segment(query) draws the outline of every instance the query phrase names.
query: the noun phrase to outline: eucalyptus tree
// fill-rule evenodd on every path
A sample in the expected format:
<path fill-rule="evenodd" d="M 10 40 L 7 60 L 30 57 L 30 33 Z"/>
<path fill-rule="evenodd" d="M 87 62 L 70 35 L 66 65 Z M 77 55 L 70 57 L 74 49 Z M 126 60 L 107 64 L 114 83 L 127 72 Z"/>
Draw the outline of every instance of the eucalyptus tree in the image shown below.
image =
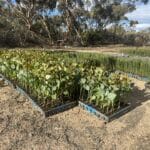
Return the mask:
<path fill-rule="evenodd" d="M 67 39 L 71 39 L 73 40 L 75 39 L 71 37 L 73 37 L 77 38 L 78 41 L 82 44 L 84 44 L 81 34 L 82 33 L 82 29 L 85 27 L 86 23 L 85 24 L 86 18 L 85 16 L 86 12 L 84 8 L 84 5 L 83 0 L 58 0 L 58 5 L 57 7 L 60 13 L 60 14 L 63 19 L 63 23 L 65 24 L 64 29 L 66 32 L 67 33 L 66 37 Z"/>
<path fill-rule="evenodd" d="M 0 0 L 0 45 L 5 45 L 5 44 L 7 40 L 7 36 L 12 30 L 12 21 L 11 10 L 7 4 L 7 1 L 3 0 Z"/>
<path fill-rule="evenodd" d="M 45 35 L 45 39 L 44 40 L 48 39 L 49 40 L 49 44 L 52 44 L 52 38 L 49 30 L 47 18 L 50 17 L 49 12 L 56 8 L 56 1 L 52 0 L 16 0 L 16 2 L 15 4 L 10 1 L 9 0 L 9 4 L 13 11 L 12 12 L 15 19 L 19 21 L 20 26 L 24 26 L 24 30 L 25 28 L 27 32 L 26 33 L 28 32 L 37 38 L 40 38 L 43 42 L 42 38 L 43 39 L 42 35 L 40 34 L 37 35 L 37 34 L 39 30 L 42 34 L 44 31 Z M 32 30 L 35 26 L 38 27 L 36 26 L 40 27 L 37 31 L 33 30 Z"/>
<path fill-rule="evenodd" d="M 133 20 L 129 20 L 126 15 L 126 14 L 131 12 L 135 10 L 136 8 L 136 2 L 147 3 L 148 3 L 148 0 L 84 0 L 87 9 L 90 15 L 88 16 L 90 16 L 88 20 L 90 30 L 88 31 L 87 32 L 91 31 L 97 35 L 98 31 L 100 33 L 102 33 L 102 35 L 107 35 L 105 34 L 112 25 L 114 30 L 113 33 L 114 37 L 115 37 L 117 30 L 120 25 L 127 24 L 127 23 L 132 26 L 133 26 L 139 22 Z M 104 36 L 104 38 L 107 38 L 107 36 Z M 114 39 L 114 43 L 115 41 L 117 39 Z"/>
<path fill-rule="evenodd" d="M 0 0 L 0 32 L 2 33 L 0 36 L 6 37 L 11 40 L 14 39 L 22 44 L 19 45 L 24 45 L 28 41 L 32 41 L 50 45 L 57 43 L 57 40 L 63 40 L 70 45 L 76 41 L 82 45 L 86 44 L 85 43 L 84 38 L 86 36 L 85 32 L 93 32 L 92 35 L 97 34 L 97 35 L 102 33 L 102 38 L 107 40 L 106 31 L 109 32 L 109 27 L 113 26 L 114 31 L 114 35 L 116 34 L 116 30 L 121 27 L 121 23 L 128 23 L 132 26 L 139 22 L 127 19 L 126 14 L 135 10 L 136 8 L 136 2 L 141 2 L 146 4 L 149 0 L 14 0 Z M 96 36 L 93 38 L 96 39 Z"/>
<path fill-rule="evenodd" d="M 37 14 L 38 22 L 41 23 L 42 27 L 42 28 L 47 34 L 49 41 L 50 39 L 50 44 L 53 44 L 55 39 L 54 37 L 53 39 L 54 34 L 53 33 L 55 29 L 54 27 L 54 23 L 52 13 L 56 8 L 57 0 L 38 0 L 36 4 L 37 6 L 36 11 L 37 9 Z"/>

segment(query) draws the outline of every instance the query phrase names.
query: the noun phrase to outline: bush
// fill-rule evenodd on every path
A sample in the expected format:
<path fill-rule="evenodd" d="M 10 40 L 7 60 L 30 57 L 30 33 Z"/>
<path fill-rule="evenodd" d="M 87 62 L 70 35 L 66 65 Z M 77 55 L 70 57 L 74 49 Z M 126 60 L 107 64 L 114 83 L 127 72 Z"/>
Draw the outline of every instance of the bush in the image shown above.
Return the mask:
<path fill-rule="evenodd" d="M 125 35 L 124 40 L 124 44 L 130 46 L 137 46 L 138 47 L 139 46 L 143 46 L 147 44 L 149 40 L 149 38 L 147 34 L 137 33 L 132 33 Z"/>

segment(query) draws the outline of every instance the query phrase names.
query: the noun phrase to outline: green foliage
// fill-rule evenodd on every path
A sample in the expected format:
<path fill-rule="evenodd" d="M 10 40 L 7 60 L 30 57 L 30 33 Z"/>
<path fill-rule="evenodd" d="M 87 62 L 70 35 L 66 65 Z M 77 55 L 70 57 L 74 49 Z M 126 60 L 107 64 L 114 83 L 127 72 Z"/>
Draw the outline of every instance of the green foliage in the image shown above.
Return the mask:
<path fill-rule="evenodd" d="M 121 50 L 121 52 L 132 56 L 139 56 L 146 57 L 150 57 L 150 48 L 149 47 L 147 48 L 131 48 L 133 49 L 130 48 Z"/>
<path fill-rule="evenodd" d="M 133 57 L 135 58 L 127 57 L 117 57 L 105 55 L 99 54 L 80 53 L 79 53 L 77 53 L 76 56 L 78 61 L 84 60 L 86 61 L 86 65 L 89 65 L 101 67 L 106 69 L 110 71 L 118 70 L 137 75 L 150 78 L 150 59 L 148 58 L 143 58 L 145 59 L 138 57 Z"/>
<path fill-rule="evenodd" d="M 103 30 L 97 30 L 99 29 L 95 30 L 91 29 L 92 30 L 89 30 L 85 32 L 83 32 L 83 36 L 82 34 L 84 41 L 85 45 L 96 45 L 109 44 L 113 43 L 114 44 L 118 44 L 122 42 L 122 38 L 119 34 L 118 36 L 117 33 L 112 33 L 111 31 Z"/>
<path fill-rule="evenodd" d="M 128 73 L 132 73 L 136 75 L 143 76 L 150 78 L 150 59 L 148 58 L 143 58 L 145 59 L 138 57 L 133 57 L 135 58 L 127 57 L 117 57 L 100 54 L 88 53 L 65 53 L 61 54 L 63 58 L 69 59 L 68 60 L 68 61 L 70 60 L 84 63 L 86 67 L 87 66 L 95 66 L 103 68 L 107 70 L 112 71 L 118 70 L 123 71 Z"/>
<path fill-rule="evenodd" d="M 110 73 L 101 69 L 100 67 L 89 67 L 91 68 L 86 68 L 82 75 L 82 77 L 80 81 L 81 89 L 81 98 L 87 102 L 97 107 L 104 112 L 108 114 L 109 113 L 111 113 L 117 109 L 115 108 L 120 108 L 122 103 L 123 104 L 125 103 L 125 99 L 124 101 L 123 96 L 131 90 L 131 85 L 129 79 L 125 76 L 120 75 L 120 74 Z"/>
<path fill-rule="evenodd" d="M 137 0 L 133 1 L 127 0 L 126 1 L 122 0 L 117 1 L 115 0 L 96 0 L 92 1 L 78 0 L 30 0 L 16 0 L 16 2 L 9 0 L 0 0 L 0 46 L 21 47 L 37 45 L 40 46 L 48 46 L 61 44 L 59 45 L 92 45 L 109 44 L 113 44 L 124 43 L 130 45 L 137 44 L 144 45 L 148 38 L 144 35 L 138 34 L 130 35 L 126 35 L 127 32 L 124 28 L 124 23 L 131 26 L 135 25 L 136 21 L 128 20 L 126 14 L 135 10 L 136 3 L 134 2 L 142 0 Z M 110 24 L 115 27 L 112 33 L 108 27 Z M 144 2 L 149 0 L 145 0 L 141 2 Z"/>
<path fill-rule="evenodd" d="M 104 112 L 106 113 L 110 113 L 121 107 L 122 102 L 124 105 L 127 101 L 122 101 L 123 96 L 130 91 L 131 87 L 130 81 L 125 77 L 119 74 L 112 73 L 93 64 L 86 64 L 87 61 L 81 55 L 77 60 L 76 54 L 70 53 L 57 53 L 53 52 L 31 51 L 19 51 L 0 51 L 0 72 L 3 74 L 13 82 L 17 84 L 27 91 L 31 96 L 36 98 L 41 106 L 46 110 L 53 107 L 72 101 L 78 100 L 80 99 L 89 103 L 93 104 Z"/>
<path fill-rule="evenodd" d="M 148 33 L 141 32 L 137 33 L 135 32 L 131 33 L 133 32 L 129 33 L 131 32 L 128 33 L 124 35 L 124 39 L 123 44 L 130 46 L 136 46 L 137 47 L 146 45 L 150 40 L 149 35 Z"/>

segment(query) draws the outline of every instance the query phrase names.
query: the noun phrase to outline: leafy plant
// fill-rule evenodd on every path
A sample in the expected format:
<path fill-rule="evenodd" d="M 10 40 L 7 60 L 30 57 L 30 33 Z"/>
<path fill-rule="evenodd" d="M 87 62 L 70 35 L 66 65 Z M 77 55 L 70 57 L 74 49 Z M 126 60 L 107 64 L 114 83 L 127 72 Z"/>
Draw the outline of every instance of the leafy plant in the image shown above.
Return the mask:
<path fill-rule="evenodd" d="M 98 108 L 105 113 L 111 113 L 120 107 L 127 102 L 123 100 L 124 95 L 131 90 L 131 84 L 130 80 L 126 77 L 112 72 L 114 70 L 107 67 L 98 67 L 105 63 L 106 61 L 108 66 L 111 61 L 116 61 L 113 59 L 109 59 L 105 56 L 100 56 L 104 58 L 102 63 L 98 64 L 94 64 L 87 60 L 85 55 L 83 59 L 83 56 L 79 55 L 79 59 L 76 55 L 69 53 L 59 53 L 36 51 L 23 51 L 17 50 L 13 51 L 4 51 L 0 52 L 0 72 L 15 83 L 20 86 L 30 94 L 30 96 L 36 98 L 40 106 L 47 110 L 54 107 L 67 103 L 71 101 L 82 100 L 93 105 Z"/>
<path fill-rule="evenodd" d="M 131 56 L 135 56 L 146 57 L 150 57 L 150 48 L 131 48 L 133 49 L 129 48 L 127 49 L 120 50 L 122 51 L 120 52 L 127 54 Z"/>
<path fill-rule="evenodd" d="M 105 71 L 98 67 L 91 67 L 91 68 L 86 70 L 82 76 L 81 81 L 80 79 L 81 91 L 81 99 L 86 102 L 92 104 L 97 107 L 101 110 L 106 113 L 111 113 L 117 109 L 121 107 L 121 105 L 127 103 L 122 99 L 124 95 L 124 94 L 130 92 L 131 88 L 131 81 L 125 76 L 113 73 L 110 74 L 109 72 Z"/>

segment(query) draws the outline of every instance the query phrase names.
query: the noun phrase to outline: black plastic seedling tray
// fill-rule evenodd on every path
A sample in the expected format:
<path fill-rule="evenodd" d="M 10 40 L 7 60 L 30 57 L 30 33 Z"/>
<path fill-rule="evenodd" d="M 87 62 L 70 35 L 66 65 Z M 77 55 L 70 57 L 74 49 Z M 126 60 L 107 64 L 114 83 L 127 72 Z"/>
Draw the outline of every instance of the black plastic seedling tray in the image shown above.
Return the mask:
<path fill-rule="evenodd" d="M 121 116 L 129 111 L 131 107 L 131 104 L 130 103 L 125 107 L 115 112 L 111 115 L 108 116 L 102 113 L 98 110 L 89 105 L 84 103 L 84 102 L 79 101 L 79 107 L 80 107 L 88 112 L 93 115 L 99 118 L 100 119 L 105 120 L 103 121 L 109 122 Z"/>
<path fill-rule="evenodd" d="M 23 89 L 16 85 L 15 85 L 4 76 L 1 74 L 0 75 L 7 83 L 8 84 L 12 87 L 16 89 L 19 93 L 25 96 L 31 103 L 33 107 L 37 110 L 43 115 L 45 116 L 43 117 L 47 117 L 60 113 L 70 109 L 78 105 L 77 101 L 71 102 L 69 102 L 60 106 L 58 106 L 54 108 L 50 108 L 50 109 L 46 111 L 41 108 L 36 102 L 36 100 L 35 100 L 28 95 Z"/>
<path fill-rule="evenodd" d="M 5 81 L 8 84 L 13 87 L 21 94 L 25 96 L 31 103 L 34 108 L 40 112 L 41 112 L 42 115 L 44 115 L 44 117 L 48 117 L 70 109 L 76 106 L 78 106 L 87 111 L 91 114 L 94 115 L 100 119 L 102 119 L 107 122 L 109 122 L 121 116 L 130 110 L 131 106 L 129 103 L 126 107 L 125 107 L 119 110 L 113 114 L 109 116 L 106 115 L 102 113 L 98 110 L 93 107 L 82 102 L 81 101 L 77 102 L 78 101 L 73 102 L 69 102 L 66 104 L 64 104 L 60 106 L 53 108 L 49 109 L 48 111 L 44 111 L 36 102 L 36 100 L 35 100 L 28 95 L 23 89 L 16 85 L 15 85 L 4 76 L 1 73 L 0 75 Z"/>

